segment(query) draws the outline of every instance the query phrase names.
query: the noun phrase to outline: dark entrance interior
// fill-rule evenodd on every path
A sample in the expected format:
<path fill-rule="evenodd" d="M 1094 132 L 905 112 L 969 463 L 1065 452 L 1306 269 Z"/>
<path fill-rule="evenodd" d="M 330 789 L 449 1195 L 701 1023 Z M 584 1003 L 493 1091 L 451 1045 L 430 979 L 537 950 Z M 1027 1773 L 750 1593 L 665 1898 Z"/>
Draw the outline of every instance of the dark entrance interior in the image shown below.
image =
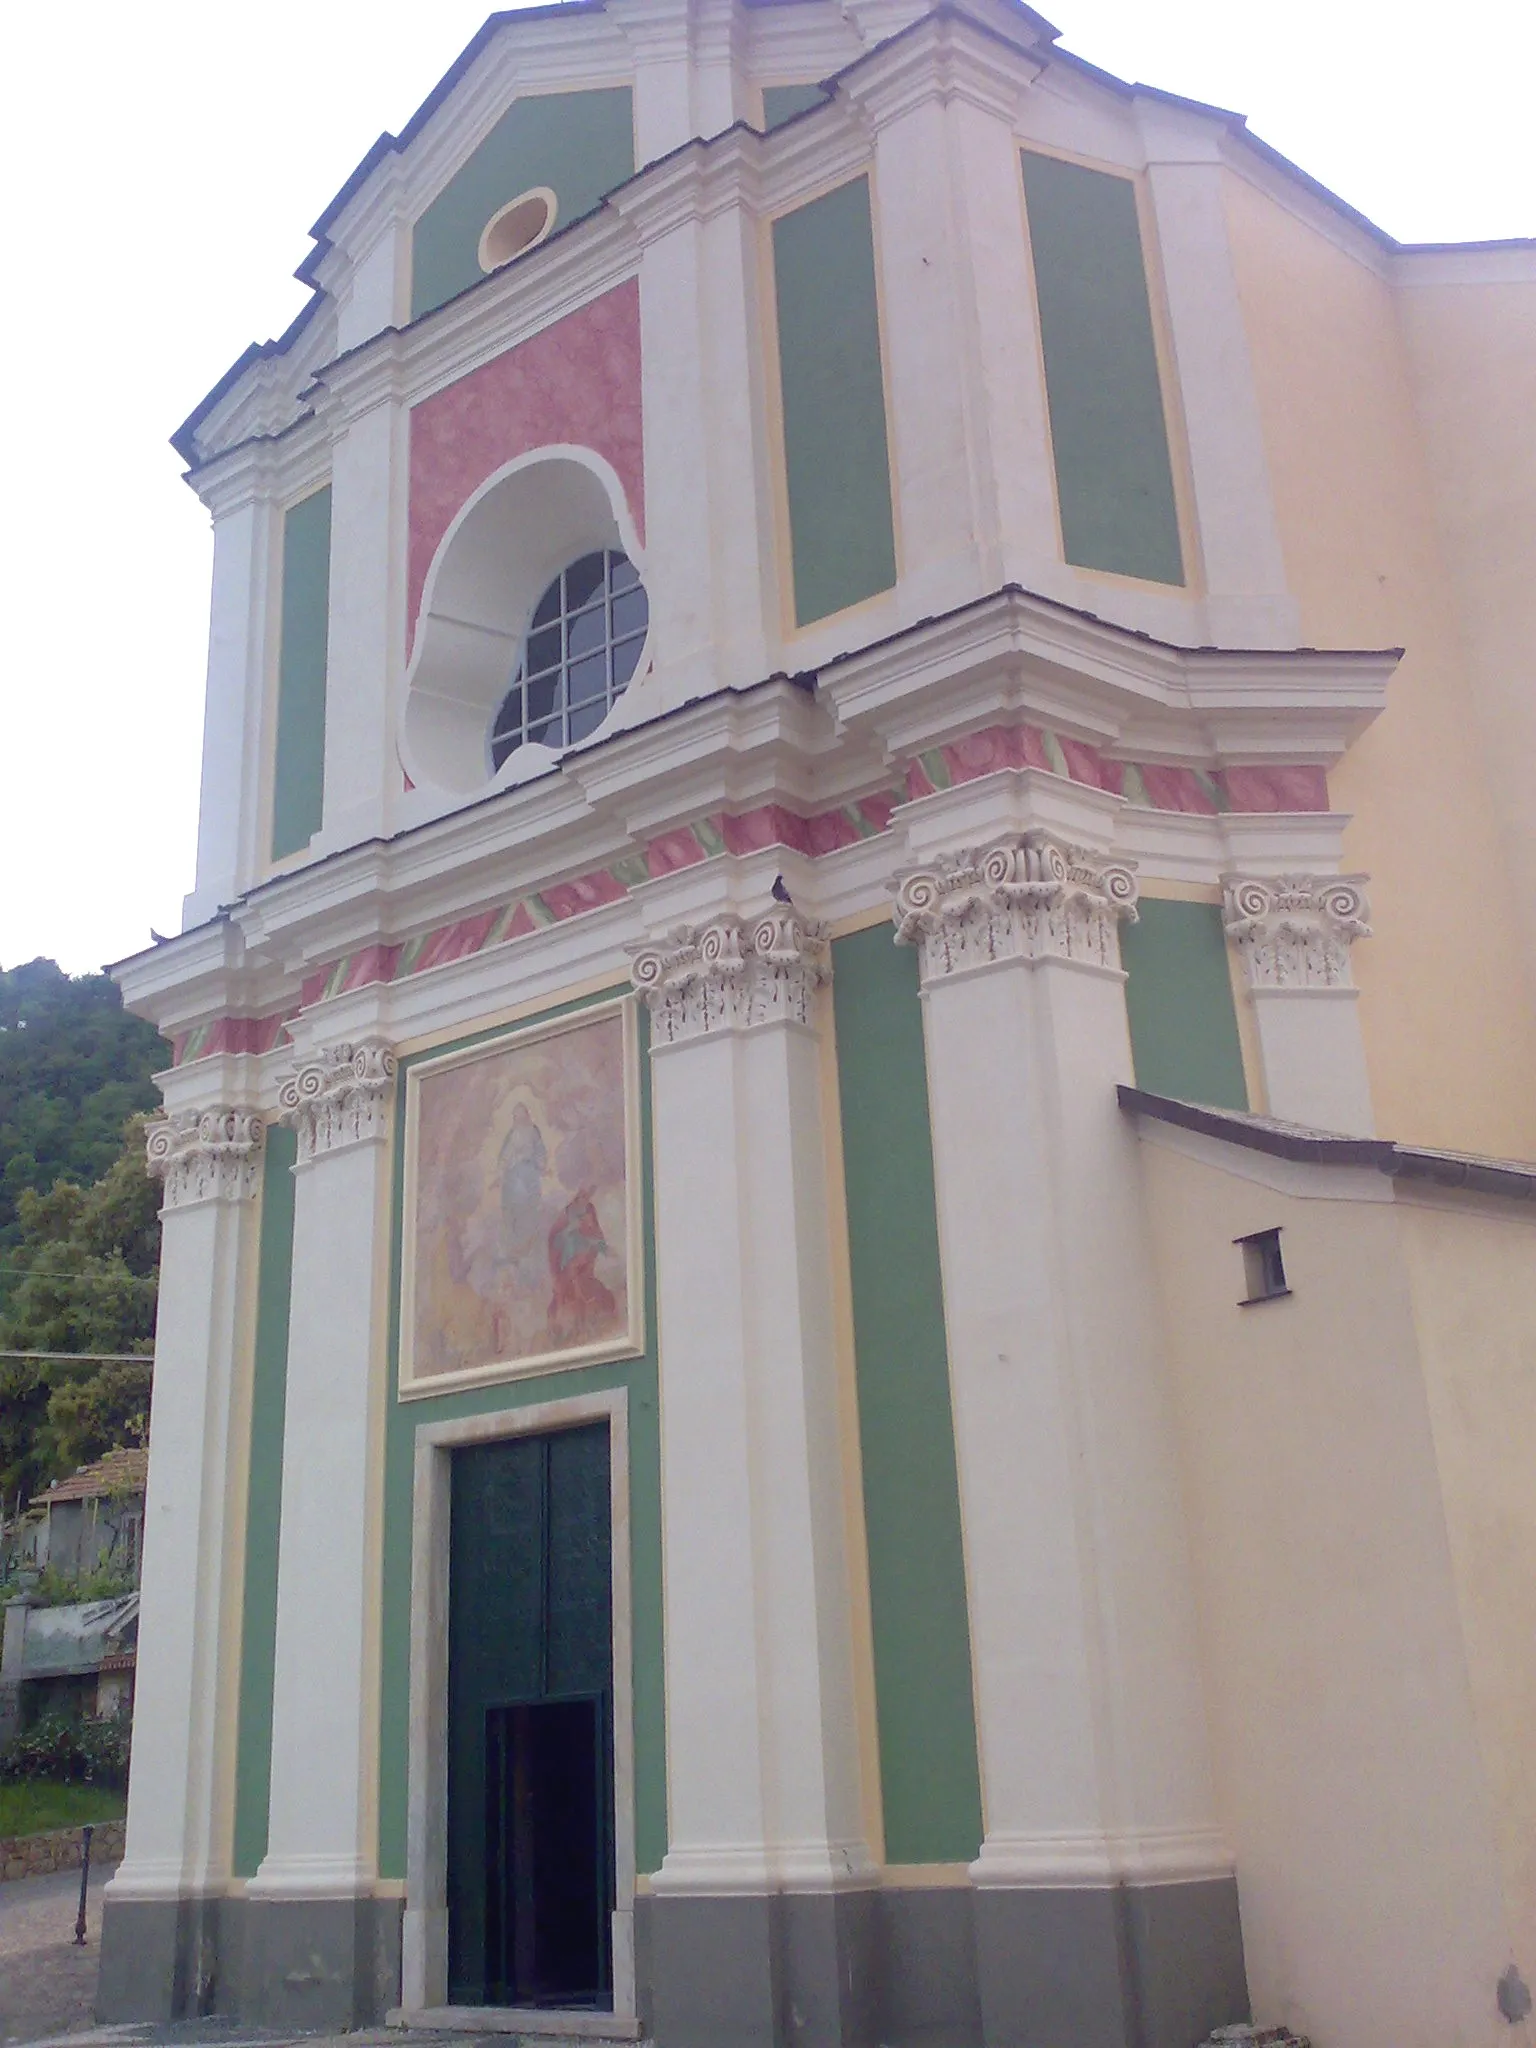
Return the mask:
<path fill-rule="evenodd" d="M 606 1424 L 474 1446 L 454 1452 L 450 1538 L 448 1836 L 449 1998 L 455 2004 L 612 2007 L 611 1918 L 614 1903 L 609 1436 Z"/>

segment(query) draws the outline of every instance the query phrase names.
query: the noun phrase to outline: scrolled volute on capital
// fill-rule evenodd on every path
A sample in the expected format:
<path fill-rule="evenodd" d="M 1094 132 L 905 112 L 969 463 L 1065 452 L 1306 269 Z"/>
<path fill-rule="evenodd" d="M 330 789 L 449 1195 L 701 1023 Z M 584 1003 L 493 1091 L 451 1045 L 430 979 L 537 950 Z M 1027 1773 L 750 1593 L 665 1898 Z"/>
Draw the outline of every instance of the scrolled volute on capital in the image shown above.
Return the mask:
<path fill-rule="evenodd" d="M 163 1182 L 165 1209 L 172 1210 L 211 1200 L 237 1201 L 250 1198 L 257 1190 L 266 1119 L 251 1107 L 218 1106 L 175 1110 L 146 1127 L 146 1162 L 149 1173 Z"/>
<path fill-rule="evenodd" d="M 831 976 L 831 955 L 825 927 L 790 906 L 777 907 L 751 918 L 727 912 L 698 925 L 680 925 L 659 939 L 644 942 L 631 949 L 631 978 L 651 1013 L 653 1043 L 664 1045 L 725 1030 L 775 1022 L 809 1023 L 815 988 Z"/>
<path fill-rule="evenodd" d="M 1057 959 L 1106 968 L 1118 968 L 1118 924 L 1137 918 L 1136 866 L 1035 830 L 945 854 L 899 874 L 892 883 L 897 942 L 918 947 L 925 981 L 969 967 L 1010 959 Z"/>

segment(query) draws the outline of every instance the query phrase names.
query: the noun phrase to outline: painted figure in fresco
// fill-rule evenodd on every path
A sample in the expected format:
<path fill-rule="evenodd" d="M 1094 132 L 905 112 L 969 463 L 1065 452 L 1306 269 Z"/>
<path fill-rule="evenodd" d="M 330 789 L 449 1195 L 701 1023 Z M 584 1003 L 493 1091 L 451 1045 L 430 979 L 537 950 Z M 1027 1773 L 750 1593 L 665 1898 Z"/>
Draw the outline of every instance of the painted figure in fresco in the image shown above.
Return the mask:
<path fill-rule="evenodd" d="M 514 1257 L 524 1248 L 536 1242 L 542 1211 L 542 1184 L 547 1164 L 547 1151 L 544 1138 L 526 1103 L 518 1100 L 498 1160 L 501 1188 L 501 1206 L 508 1253 Z"/>
<path fill-rule="evenodd" d="M 548 1235 L 549 1268 L 553 1285 L 548 1318 L 551 1344 L 562 1346 L 589 1340 L 609 1333 L 617 1307 L 614 1295 L 595 1275 L 596 1258 L 607 1249 L 590 1187 L 583 1187 L 571 1198 Z"/>

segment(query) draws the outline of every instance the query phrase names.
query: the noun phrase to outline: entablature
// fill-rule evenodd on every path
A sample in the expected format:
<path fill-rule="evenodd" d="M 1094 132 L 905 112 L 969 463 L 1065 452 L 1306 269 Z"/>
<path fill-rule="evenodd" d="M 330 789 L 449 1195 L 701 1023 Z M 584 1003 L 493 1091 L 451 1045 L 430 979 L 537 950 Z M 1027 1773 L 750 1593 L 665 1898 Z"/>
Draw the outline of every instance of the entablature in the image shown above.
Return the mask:
<path fill-rule="evenodd" d="M 117 967 L 126 1003 L 177 1040 L 182 1058 L 273 1050 L 293 1015 L 375 984 L 455 968 L 475 955 L 617 907 L 685 869 L 748 860 L 815 877 L 823 914 L 843 916 L 879 901 L 897 846 L 974 831 L 1018 790 L 1034 818 L 1092 810 L 1104 846 L 1138 862 L 1142 877 L 1215 888 L 1227 873 L 1337 872 L 1345 818 L 1329 810 L 1323 771 L 1381 706 L 1394 653 L 1242 654 L 1170 647 L 1012 588 L 827 665 L 819 677 L 773 676 L 745 690 L 722 690 L 566 756 L 548 773 L 395 835 L 338 852 L 260 885 L 209 923 Z"/>
<path fill-rule="evenodd" d="M 1387 682 L 1401 657 L 1401 649 L 1330 652 L 1305 649 L 1240 651 L 1168 644 L 1013 586 L 822 665 L 817 688 L 842 733 L 872 736 L 892 761 L 949 741 L 984 723 L 1034 717 L 1104 749 L 1110 757 L 1223 767 L 1270 762 L 1330 767 L 1384 706 Z"/>

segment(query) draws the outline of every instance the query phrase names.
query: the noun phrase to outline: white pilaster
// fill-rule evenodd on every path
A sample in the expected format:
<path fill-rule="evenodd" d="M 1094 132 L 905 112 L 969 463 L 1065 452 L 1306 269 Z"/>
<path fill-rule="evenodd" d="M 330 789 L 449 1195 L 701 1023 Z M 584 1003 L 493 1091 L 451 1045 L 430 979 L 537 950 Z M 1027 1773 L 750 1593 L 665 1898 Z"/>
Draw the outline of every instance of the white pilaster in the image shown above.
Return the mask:
<path fill-rule="evenodd" d="M 647 535 L 665 536 L 666 545 L 648 551 L 646 568 L 651 620 L 651 676 L 627 698 L 621 717 L 648 718 L 732 681 L 758 680 L 771 666 L 767 619 L 771 603 L 771 519 L 761 418 L 761 368 L 756 326 L 759 287 L 754 223 L 739 205 L 702 213 L 701 164 L 692 158 L 678 162 L 672 184 L 654 194 L 617 194 L 612 202 L 644 238 L 640 283 Z"/>
<path fill-rule="evenodd" d="M 265 855 L 262 773 L 266 747 L 264 724 L 266 678 L 273 661 L 273 579 L 280 556 L 280 519 L 269 496 L 265 467 L 258 459 L 246 465 L 214 507 L 214 546 L 195 885 L 183 904 L 183 930 L 204 922 L 251 884 Z"/>
<path fill-rule="evenodd" d="M 376 1758 L 369 1673 L 376 1658 L 369 1598 L 376 1520 L 376 1431 L 381 1415 L 385 1261 L 395 1060 L 387 1045 L 371 1039 L 325 1047 L 301 1060 L 280 1091 L 283 1118 L 298 1134 L 279 1563 L 268 1850 L 249 1890 L 280 1898 L 348 1896 L 366 1887 L 374 1872 L 373 1819 Z"/>
<path fill-rule="evenodd" d="M 1299 638 L 1299 611 L 1288 590 L 1255 384 L 1224 212 L 1219 138 L 1211 122 L 1160 102 L 1137 98 L 1136 111 L 1147 162 L 1204 567 L 1208 626 L 1215 644 L 1240 647 L 1294 646 Z"/>
<path fill-rule="evenodd" d="M 1116 1107 L 1116 1084 L 1131 1075 L 1117 924 L 1136 912 L 1132 869 L 1059 833 L 1026 824 L 977 847 L 930 856 L 897 878 L 897 939 L 919 947 L 942 1264 L 966 1559 L 985 1829 L 973 1881 L 984 1886 L 1060 1887 L 1224 1875 L 1230 1868 L 1214 1818 L 1185 1532 L 1153 1280 L 1143 1234 L 1134 1143 Z M 1029 812 L 999 778 L 1000 811 Z M 1085 801 L 1082 825 L 1104 826 Z"/>
<path fill-rule="evenodd" d="M 652 1885 L 657 1891 L 761 1894 L 778 1889 L 825 1890 L 869 1874 L 860 1814 L 816 1018 L 818 986 L 830 972 L 825 935 L 790 909 L 744 922 L 728 912 L 636 950 L 633 973 L 651 1009 L 661 1390 L 670 1850 Z"/>
<path fill-rule="evenodd" d="M 228 1875 L 228 1846 L 219 1787 L 225 1763 L 222 1703 L 236 1680 L 238 1586 L 225 1551 L 231 1530 L 233 1392 L 242 1319 L 241 1300 L 254 1254 L 254 1195 L 259 1184 L 264 1120 L 248 1108 L 184 1108 L 148 1128 L 149 1169 L 163 1178 L 162 1242 L 137 1662 L 135 1729 L 129 1795 L 126 1857 L 110 1887 L 115 1899 L 195 1897 L 218 1887 Z"/>
<path fill-rule="evenodd" d="M 969 281 L 962 243 L 964 208 L 956 193 L 947 94 L 948 50 L 918 80 L 899 75 L 874 88 L 855 73 L 843 88 L 874 129 L 874 173 L 871 190 L 881 307 L 881 343 L 885 369 L 904 612 L 919 616 L 965 603 L 983 585 L 976 536 L 990 524 L 978 499 L 979 423 L 969 416 L 974 394 L 974 344 L 965 301 Z"/>
<path fill-rule="evenodd" d="M 1239 955 L 1256 1024 L 1269 1115 L 1349 1135 L 1373 1135 L 1374 1121 L 1364 1046 L 1349 953 L 1355 938 L 1370 936 L 1364 876 L 1287 875 L 1225 877 L 1225 928 Z"/>
<path fill-rule="evenodd" d="M 400 565 L 404 518 L 396 503 L 405 466 L 407 415 L 388 391 L 347 425 L 334 443 L 332 455 L 332 510 L 325 718 L 324 817 L 310 852 L 321 853 L 385 833 L 389 798 L 400 786 L 394 750 L 396 672 L 403 640 Z"/>

